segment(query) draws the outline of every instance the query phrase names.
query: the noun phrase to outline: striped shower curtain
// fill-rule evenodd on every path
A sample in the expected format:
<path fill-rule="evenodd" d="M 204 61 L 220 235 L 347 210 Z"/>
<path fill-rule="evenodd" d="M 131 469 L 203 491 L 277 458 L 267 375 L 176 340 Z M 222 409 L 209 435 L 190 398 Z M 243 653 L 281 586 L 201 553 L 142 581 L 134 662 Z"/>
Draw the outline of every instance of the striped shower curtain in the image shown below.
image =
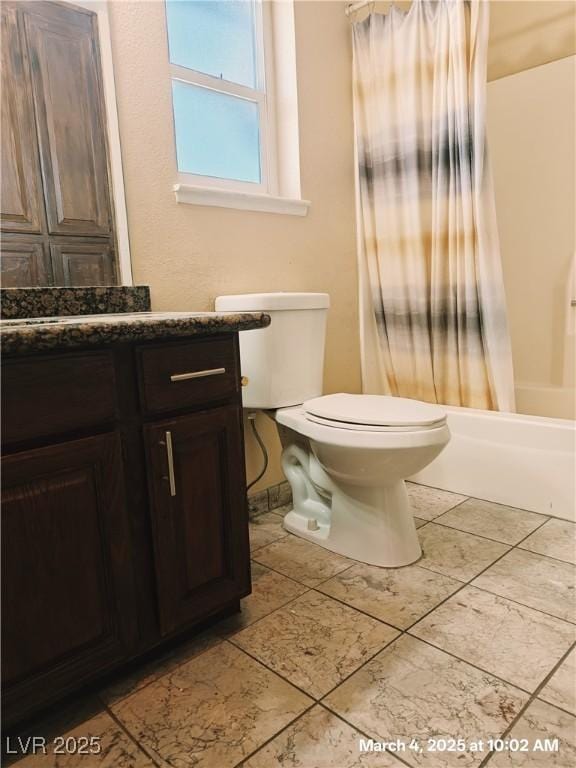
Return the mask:
<path fill-rule="evenodd" d="M 373 13 L 353 26 L 355 123 L 357 163 L 358 242 L 363 391 L 390 394 L 439 403 L 505 411 L 514 411 L 513 373 L 491 177 L 486 155 L 485 116 L 488 3 L 481 0 L 414 0 L 407 13 L 392 5 L 387 15 Z"/>

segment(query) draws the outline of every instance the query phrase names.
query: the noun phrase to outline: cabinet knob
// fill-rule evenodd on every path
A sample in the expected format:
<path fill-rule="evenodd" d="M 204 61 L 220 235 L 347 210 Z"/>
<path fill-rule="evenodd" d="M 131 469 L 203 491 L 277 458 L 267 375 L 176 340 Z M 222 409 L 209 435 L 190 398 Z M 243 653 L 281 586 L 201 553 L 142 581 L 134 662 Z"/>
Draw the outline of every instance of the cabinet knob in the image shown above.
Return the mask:
<path fill-rule="evenodd" d="M 241 379 L 241 385 L 242 387 L 246 387 L 248 385 L 249 381 L 248 377 L 244 376 L 242 376 Z"/>

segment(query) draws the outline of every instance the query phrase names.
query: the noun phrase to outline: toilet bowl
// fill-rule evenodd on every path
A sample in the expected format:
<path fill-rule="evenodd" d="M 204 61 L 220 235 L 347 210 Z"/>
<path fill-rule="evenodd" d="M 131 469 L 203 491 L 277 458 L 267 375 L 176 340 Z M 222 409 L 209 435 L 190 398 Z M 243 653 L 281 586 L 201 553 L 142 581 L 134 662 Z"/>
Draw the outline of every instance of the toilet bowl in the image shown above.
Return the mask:
<path fill-rule="evenodd" d="M 438 406 L 404 398 L 376 395 L 337 394 L 321 396 L 328 294 L 319 293 L 269 293 L 217 297 L 215 307 L 219 311 L 264 311 L 271 315 L 270 327 L 240 333 L 240 354 L 242 374 L 247 385 L 243 390 L 243 406 L 251 410 L 263 410 L 275 419 L 283 447 L 282 467 L 292 489 L 293 510 L 284 517 L 284 527 L 289 531 L 335 552 L 365 563 L 385 567 L 400 567 L 414 562 L 422 555 L 404 480 L 425 467 L 443 450 L 450 436 L 444 411 Z"/>
<path fill-rule="evenodd" d="M 284 517 L 284 527 L 289 531 L 335 552 L 365 563 L 385 567 L 400 567 L 414 562 L 422 555 L 404 481 L 408 477 L 427 466 L 447 444 L 450 437 L 445 414 L 440 408 L 416 401 L 384 396 L 339 394 L 316 398 L 299 407 L 279 409 L 275 414 L 283 447 L 282 462 L 283 471 L 292 488 L 293 510 Z"/>

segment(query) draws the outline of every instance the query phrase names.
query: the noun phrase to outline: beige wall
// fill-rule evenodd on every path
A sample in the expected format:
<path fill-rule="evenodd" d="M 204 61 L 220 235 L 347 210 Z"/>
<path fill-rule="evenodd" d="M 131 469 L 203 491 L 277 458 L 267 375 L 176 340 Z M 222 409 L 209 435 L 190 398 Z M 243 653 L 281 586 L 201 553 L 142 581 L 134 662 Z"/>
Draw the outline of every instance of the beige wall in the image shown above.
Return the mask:
<path fill-rule="evenodd" d="M 569 306 L 575 288 L 570 286 L 570 274 L 575 252 L 575 134 L 576 57 L 572 56 L 492 82 L 488 87 L 488 136 L 494 175 L 499 229 L 518 398 L 518 409 L 523 412 L 569 418 L 574 418 L 574 317 L 576 310 Z"/>
<path fill-rule="evenodd" d="M 493 80 L 556 60 L 576 53 L 576 3 L 572 0 L 491 0 L 488 63 L 488 81 Z"/>
<path fill-rule="evenodd" d="M 276 290 L 327 291 L 331 297 L 325 369 L 325 391 L 360 391 L 355 244 L 350 30 L 340 2 L 297 2 L 295 12 L 299 101 L 302 196 L 312 202 L 307 218 L 177 204 L 172 191 L 176 172 L 164 6 L 162 2 L 110 2 L 110 18 L 134 281 L 150 285 L 154 310 L 210 310 L 218 294 Z M 263 416 L 259 420 L 272 455 L 271 467 L 259 487 L 280 481 L 279 446 L 273 424 Z M 248 477 L 255 476 L 261 460 L 251 435 L 247 435 Z"/>

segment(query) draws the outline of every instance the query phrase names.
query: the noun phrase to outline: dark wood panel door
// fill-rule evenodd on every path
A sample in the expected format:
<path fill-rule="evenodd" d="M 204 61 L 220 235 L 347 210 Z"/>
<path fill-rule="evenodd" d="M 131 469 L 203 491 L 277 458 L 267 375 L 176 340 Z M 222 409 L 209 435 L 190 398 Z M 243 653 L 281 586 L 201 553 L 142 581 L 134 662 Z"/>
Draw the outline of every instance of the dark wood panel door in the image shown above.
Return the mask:
<path fill-rule="evenodd" d="M 124 502 L 120 440 L 116 434 L 107 434 L 3 457 L 2 462 L 2 671 L 5 712 L 11 721 L 20 717 L 33 700 L 37 707 L 64 693 L 125 657 L 134 639 L 135 626 L 127 519 Z"/>
<path fill-rule="evenodd" d="M 48 229 L 51 234 L 110 235 L 112 231 L 112 217 L 108 181 L 107 148 L 95 14 L 71 6 L 47 2 L 18 3 L 24 17 L 25 33 L 31 64 L 32 89 L 37 119 L 40 153 L 43 175 Z"/>
<path fill-rule="evenodd" d="M 1 182 L 1 224 L 4 231 L 41 233 L 44 219 L 44 212 L 39 163 L 28 62 L 22 39 L 19 17 L 15 5 L 2 3 L 1 14 Z M 20 283 L 28 286 L 36 283 Z"/>
<path fill-rule="evenodd" d="M 166 635 L 246 594 L 250 588 L 248 535 L 240 411 L 236 406 L 229 406 L 151 425 L 145 427 L 153 512 L 153 531 L 161 633 Z"/>
<path fill-rule="evenodd" d="M 11 240 L 3 237 L 0 248 L 1 285 L 5 288 L 26 286 L 30 287 L 52 285 L 54 281 L 50 257 L 46 251 L 46 247 L 40 239 L 36 241 L 27 239 L 20 235 L 17 239 Z"/>
<path fill-rule="evenodd" d="M 79 238 L 68 242 L 62 243 L 52 241 L 50 246 L 55 274 L 55 281 L 57 285 L 74 286 L 90 285 L 92 286 L 116 284 L 115 260 L 112 249 L 109 243 L 105 242 L 98 244 L 82 242 Z"/>

